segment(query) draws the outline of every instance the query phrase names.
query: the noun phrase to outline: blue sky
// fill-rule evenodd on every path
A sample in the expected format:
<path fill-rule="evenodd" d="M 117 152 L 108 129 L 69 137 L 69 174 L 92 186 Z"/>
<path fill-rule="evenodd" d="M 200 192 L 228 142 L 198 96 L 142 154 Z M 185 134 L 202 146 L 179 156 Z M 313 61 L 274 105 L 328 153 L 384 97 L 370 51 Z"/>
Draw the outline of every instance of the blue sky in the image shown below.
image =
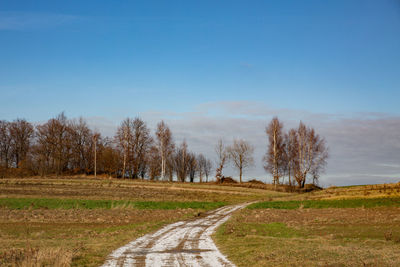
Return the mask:
<path fill-rule="evenodd" d="M 265 151 L 266 141 L 263 129 L 273 114 L 282 117 L 288 127 L 295 127 L 300 119 L 313 126 L 327 138 L 331 153 L 325 184 L 340 184 L 397 181 L 400 175 L 400 131 L 400 0 L 272 1 L 39 1 L 3 1 L 0 6 L 0 119 L 25 118 L 33 122 L 44 121 L 64 110 L 68 117 L 85 116 L 92 126 L 111 136 L 116 126 L 125 117 L 142 116 L 152 126 L 161 119 L 165 119 L 171 126 L 177 141 L 186 138 L 193 149 L 211 155 L 214 141 L 220 136 L 228 138 L 247 138 L 256 146 L 257 164 L 251 174 L 258 177 L 266 176 L 259 159 Z"/>
<path fill-rule="evenodd" d="M 343 113 L 350 112 L 371 112 L 400 113 L 400 1 L 351 1 L 340 1 L 44 1 L 2 1 L 0 5 L 0 88 L 2 95 L 0 102 L 0 115 L 4 118 L 24 117 L 33 120 L 41 120 L 65 110 L 71 116 L 127 116 L 149 110 L 189 111 L 199 103 L 225 101 L 259 101 L 275 108 L 303 109 L 315 112 Z"/>

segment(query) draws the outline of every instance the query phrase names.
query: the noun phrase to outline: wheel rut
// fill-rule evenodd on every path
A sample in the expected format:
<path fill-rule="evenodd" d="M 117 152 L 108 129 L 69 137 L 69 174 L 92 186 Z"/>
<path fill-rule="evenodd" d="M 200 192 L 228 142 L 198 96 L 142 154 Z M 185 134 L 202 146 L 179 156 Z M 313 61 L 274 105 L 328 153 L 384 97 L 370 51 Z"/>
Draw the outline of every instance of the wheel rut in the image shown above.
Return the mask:
<path fill-rule="evenodd" d="M 226 221 L 234 211 L 244 208 L 248 204 L 239 204 L 241 205 L 226 206 L 204 214 L 201 217 L 175 223 L 168 225 L 153 233 L 143 236 L 112 252 L 108 257 L 102 267 L 127 266 L 138 266 L 138 267 L 151 266 L 234 266 L 217 248 L 211 237 L 216 228 Z"/>

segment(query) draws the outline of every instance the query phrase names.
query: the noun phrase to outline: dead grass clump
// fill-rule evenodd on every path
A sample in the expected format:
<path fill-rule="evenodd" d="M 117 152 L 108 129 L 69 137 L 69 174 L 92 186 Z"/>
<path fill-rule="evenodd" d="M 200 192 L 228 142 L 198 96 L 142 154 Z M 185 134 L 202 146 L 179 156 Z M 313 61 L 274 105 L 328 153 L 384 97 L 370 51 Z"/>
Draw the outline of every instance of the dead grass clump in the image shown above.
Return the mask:
<path fill-rule="evenodd" d="M 33 267 L 52 266 L 59 267 L 70 266 L 75 253 L 71 251 L 61 248 L 30 248 L 20 249 L 12 248 L 0 255 L 0 265 L 3 266 Z"/>

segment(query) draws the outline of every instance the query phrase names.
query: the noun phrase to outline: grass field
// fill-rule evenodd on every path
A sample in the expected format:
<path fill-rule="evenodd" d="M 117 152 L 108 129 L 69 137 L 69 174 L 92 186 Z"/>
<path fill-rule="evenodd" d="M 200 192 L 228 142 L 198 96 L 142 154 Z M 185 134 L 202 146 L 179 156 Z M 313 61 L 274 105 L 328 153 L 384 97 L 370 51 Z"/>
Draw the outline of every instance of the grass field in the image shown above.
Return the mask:
<path fill-rule="evenodd" d="M 19 179 L 0 179 L 0 266 L 99 266 L 110 252 L 136 238 L 170 223 L 199 216 L 205 212 L 225 205 L 258 201 L 237 213 L 220 228 L 214 236 L 217 244 L 230 260 L 240 266 L 400 266 L 400 184 L 341 187 L 332 187 L 325 190 L 301 194 L 269 191 L 259 186 L 218 185 L 211 183 L 200 184 L 98 179 L 78 177 L 44 178 Z"/>
<path fill-rule="evenodd" d="M 106 256 L 113 250 L 144 234 L 155 230 L 166 224 L 200 215 L 205 211 L 217 208 L 223 205 L 283 196 L 288 194 L 257 189 L 222 186 L 211 184 L 189 184 L 175 183 L 93 179 L 68 177 L 59 178 L 0 179 L 0 266 L 97 266 L 104 262 Z"/>
<path fill-rule="evenodd" d="M 400 266 L 400 198 L 391 191 L 397 192 L 398 183 L 393 185 L 361 186 L 323 190 L 319 192 L 299 195 L 290 195 L 286 199 L 302 199 L 285 201 L 271 201 L 254 203 L 238 213 L 221 227 L 214 236 L 215 241 L 222 251 L 238 266 L 386 266 Z M 337 199 L 331 190 L 338 190 L 343 199 Z M 371 188 L 375 190 L 363 198 L 364 193 Z M 386 195 L 379 191 L 374 188 L 386 188 Z M 379 195 L 379 198 L 370 198 L 370 195 Z"/>

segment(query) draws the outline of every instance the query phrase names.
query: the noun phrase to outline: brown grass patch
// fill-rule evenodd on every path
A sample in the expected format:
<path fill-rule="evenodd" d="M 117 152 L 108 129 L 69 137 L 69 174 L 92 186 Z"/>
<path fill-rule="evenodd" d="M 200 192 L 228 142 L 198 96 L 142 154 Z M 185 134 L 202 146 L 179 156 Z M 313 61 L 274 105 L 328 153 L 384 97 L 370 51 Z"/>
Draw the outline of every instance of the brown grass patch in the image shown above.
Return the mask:
<path fill-rule="evenodd" d="M 239 266 L 374 266 L 400 266 L 400 244 L 395 241 L 400 237 L 400 208 L 391 208 L 384 207 L 367 209 L 359 208 L 335 209 L 310 209 L 282 210 L 270 209 L 250 210 L 246 209 L 237 214 L 219 229 L 215 237 L 218 245 L 228 256 L 231 260 Z"/>
<path fill-rule="evenodd" d="M 111 180 L 100 179 L 70 178 L 57 179 L 53 178 L 26 178 L 22 179 L 0 179 L 0 197 L 33 197 L 50 198 L 54 197 L 65 198 L 94 199 L 131 200 L 154 201 L 210 201 L 219 202 L 236 203 L 258 199 L 265 199 L 269 197 L 288 195 L 283 193 L 268 191 L 256 188 L 240 188 L 232 186 L 223 186 L 212 183 L 193 184 L 189 183 L 151 182 L 148 181 L 115 179 Z"/>
<path fill-rule="evenodd" d="M 67 266 L 71 265 L 80 266 L 97 266 L 102 263 L 111 251 L 144 234 L 172 222 L 194 216 L 200 212 L 192 209 L 178 210 L 128 210 L 122 209 L 100 210 L 47 210 L 43 209 L 33 210 L 16 210 L 0 209 L 0 265 L 9 266 Z"/>

